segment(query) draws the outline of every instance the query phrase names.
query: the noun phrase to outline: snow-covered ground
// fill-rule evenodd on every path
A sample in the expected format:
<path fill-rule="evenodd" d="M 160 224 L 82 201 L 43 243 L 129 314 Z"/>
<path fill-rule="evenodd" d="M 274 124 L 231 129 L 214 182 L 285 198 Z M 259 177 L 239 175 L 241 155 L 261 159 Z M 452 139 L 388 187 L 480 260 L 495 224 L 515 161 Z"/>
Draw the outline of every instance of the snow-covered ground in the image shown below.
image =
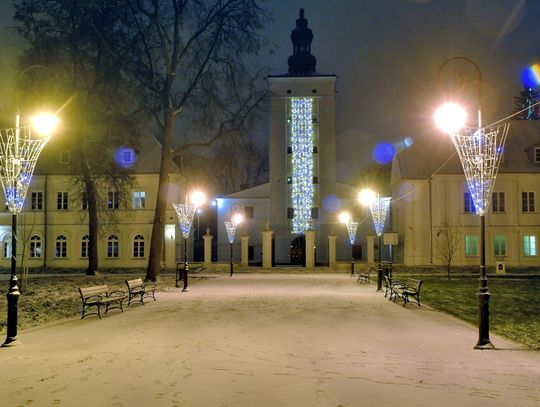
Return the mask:
<path fill-rule="evenodd" d="M 499 350 L 475 352 L 477 329 L 453 318 L 413 304 L 405 307 L 389 302 L 371 285 L 359 285 L 347 275 L 284 274 L 236 274 L 232 278 L 222 275 L 196 281 L 188 294 L 177 290 L 157 293 L 157 302 L 148 301 L 144 306 L 132 305 L 122 313 L 113 310 L 102 320 L 92 317 L 82 320 L 74 318 L 19 332 L 21 346 L 0 349 L 0 406 L 199 406 L 203 407 L 324 406 L 540 406 L 540 352 L 524 350 L 516 344 L 492 335 L 492 340 Z"/>

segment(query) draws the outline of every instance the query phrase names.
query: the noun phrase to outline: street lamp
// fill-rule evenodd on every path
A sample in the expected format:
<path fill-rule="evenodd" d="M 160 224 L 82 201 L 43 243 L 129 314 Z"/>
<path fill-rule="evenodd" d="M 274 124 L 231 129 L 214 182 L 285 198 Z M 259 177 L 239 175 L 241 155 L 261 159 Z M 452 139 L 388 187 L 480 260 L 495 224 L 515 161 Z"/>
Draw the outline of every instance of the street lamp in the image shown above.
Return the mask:
<path fill-rule="evenodd" d="M 224 222 L 227 232 L 228 237 L 230 244 L 230 276 L 232 276 L 234 272 L 233 259 L 233 244 L 237 227 L 243 221 L 243 217 L 241 213 L 237 213 L 232 216 L 231 221 L 226 221 Z"/>
<path fill-rule="evenodd" d="M 186 197 L 186 204 L 180 204 L 174 203 L 172 204 L 176 212 L 179 221 L 180 227 L 184 240 L 184 261 L 182 273 L 182 278 L 180 278 L 180 270 L 176 269 L 176 279 L 175 284 L 178 289 L 178 281 L 183 279 L 183 292 L 189 291 L 188 284 L 188 273 L 189 271 L 187 249 L 187 241 L 189 237 L 192 223 L 194 215 L 197 210 L 197 208 L 205 202 L 206 198 L 205 194 L 200 191 L 195 191 L 190 195 L 191 204 L 188 204 L 187 194 Z"/>
<path fill-rule="evenodd" d="M 482 111 L 481 74 L 479 68 L 471 59 L 464 57 L 454 57 L 444 62 L 439 70 L 439 74 L 446 63 L 458 59 L 463 60 L 473 65 L 478 75 L 478 127 L 465 127 L 466 112 L 455 103 L 452 111 L 442 107 L 435 112 L 436 124 L 441 130 L 449 135 L 458 153 L 475 207 L 475 211 L 480 217 L 480 285 L 477 295 L 479 304 L 479 339 L 474 349 L 494 349 L 489 337 L 489 301 L 490 295 L 487 285 L 487 278 L 485 266 L 485 213 L 490 204 L 491 196 L 509 127 L 509 122 L 496 126 L 482 127 Z"/>
<path fill-rule="evenodd" d="M 7 208 L 12 214 L 11 274 L 9 289 L 7 295 L 8 310 L 7 315 L 7 338 L 2 346 L 13 346 L 18 344 L 17 333 L 17 324 L 18 302 L 20 294 L 17 282 L 16 272 L 17 254 L 17 215 L 21 212 L 37 160 L 42 150 L 51 137 L 59 122 L 57 117 L 49 113 L 42 113 L 31 118 L 32 126 L 20 127 L 20 115 L 16 115 L 16 128 L 0 129 L 0 179 L 5 195 Z"/>
<path fill-rule="evenodd" d="M 378 264 L 377 287 L 377 291 L 382 291 L 382 276 L 381 251 L 382 242 L 381 237 L 383 233 L 386 218 L 391 201 L 391 197 L 381 197 L 370 189 L 364 189 L 359 194 L 359 200 L 362 205 L 369 206 L 371 213 L 376 233 L 378 237 Z"/>
<path fill-rule="evenodd" d="M 351 272 L 350 276 L 353 277 L 354 275 L 354 247 L 353 247 L 355 240 L 358 226 L 358 222 L 354 222 L 350 214 L 346 212 L 341 212 L 339 217 L 340 222 L 344 223 L 347 229 L 348 234 L 351 247 Z"/>

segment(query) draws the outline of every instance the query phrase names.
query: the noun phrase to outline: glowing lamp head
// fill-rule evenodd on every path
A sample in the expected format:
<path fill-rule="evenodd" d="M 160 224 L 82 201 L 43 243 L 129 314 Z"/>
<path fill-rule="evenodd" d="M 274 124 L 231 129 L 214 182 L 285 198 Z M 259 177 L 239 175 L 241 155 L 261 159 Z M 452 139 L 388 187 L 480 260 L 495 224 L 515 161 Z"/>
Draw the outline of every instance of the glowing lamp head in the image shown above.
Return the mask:
<path fill-rule="evenodd" d="M 374 191 L 370 189 L 364 189 L 362 190 L 361 190 L 358 197 L 360 204 L 364 205 L 365 206 L 370 206 L 376 201 L 377 197 Z"/>
<path fill-rule="evenodd" d="M 448 134 L 454 134 L 464 127 L 467 119 L 467 114 L 465 110 L 460 105 L 456 103 L 449 102 L 444 104 L 435 111 L 434 118 L 436 124 L 439 129 Z"/>
<path fill-rule="evenodd" d="M 342 223 L 347 224 L 350 222 L 351 218 L 350 214 L 346 212 L 341 212 L 339 215 L 339 221 Z"/>
<path fill-rule="evenodd" d="M 60 121 L 58 117 L 53 114 L 49 113 L 41 113 L 32 117 L 31 120 L 33 128 L 38 134 L 44 136 L 48 136 L 52 134 L 57 127 Z"/>
<path fill-rule="evenodd" d="M 201 206 L 206 201 L 206 197 L 204 193 L 200 191 L 194 191 L 191 195 L 190 199 L 191 199 L 192 204 L 196 206 L 197 207 Z"/>
<path fill-rule="evenodd" d="M 232 221 L 234 225 L 238 225 L 243 222 L 244 219 L 242 214 L 238 213 L 237 213 L 233 215 L 232 220 Z"/>

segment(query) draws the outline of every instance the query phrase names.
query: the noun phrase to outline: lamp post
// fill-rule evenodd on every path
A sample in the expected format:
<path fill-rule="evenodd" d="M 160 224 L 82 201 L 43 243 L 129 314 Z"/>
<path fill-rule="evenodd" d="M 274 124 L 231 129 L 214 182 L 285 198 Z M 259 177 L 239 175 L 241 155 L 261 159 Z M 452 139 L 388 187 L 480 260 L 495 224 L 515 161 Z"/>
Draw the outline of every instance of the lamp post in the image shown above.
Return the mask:
<path fill-rule="evenodd" d="M 232 276 L 234 272 L 233 257 L 233 246 L 236 230 L 238 225 L 243 221 L 243 216 L 238 213 L 232 216 L 231 221 L 226 221 L 224 222 L 227 232 L 228 237 L 230 244 L 230 276 Z"/>
<path fill-rule="evenodd" d="M 359 195 L 359 200 L 362 205 L 369 206 L 371 213 L 376 233 L 378 237 L 378 262 L 377 285 L 377 291 L 382 291 L 382 276 L 381 249 L 382 243 L 381 239 L 387 214 L 391 201 L 391 197 L 381 197 L 369 189 L 363 189 Z"/>
<path fill-rule="evenodd" d="M 478 127 L 465 127 L 467 115 L 464 109 L 455 103 L 448 103 L 440 107 L 435 113 L 434 119 L 438 127 L 449 135 L 458 153 L 475 207 L 476 212 L 480 218 L 480 286 L 477 294 L 479 305 L 479 339 L 474 349 L 494 349 L 489 337 L 489 303 L 490 295 L 487 285 L 487 278 L 485 266 L 485 213 L 489 207 L 491 196 L 509 127 L 509 122 L 496 126 L 482 127 L 482 108 L 481 75 L 480 70 L 474 61 L 465 57 L 454 57 L 444 62 L 441 66 L 438 73 L 438 79 L 443 68 L 447 63 L 456 60 L 463 60 L 473 65 L 478 76 Z"/>
<path fill-rule="evenodd" d="M 358 226 L 358 222 L 354 222 L 350 214 L 346 212 L 342 212 L 339 216 L 340 222 L 344 223 L 347 229 L 349 239 L 351 246 L 351 272 L 350 276 L 353 277 L 354 275 L 354 244 L 357 230 Z"/>
<path fill-rule="evenodd" d="M 174 203 L 172 204 L 176 212 L 179 221 L 180 227 L 184 240 L 184 260 L 182 273 L 182 277 L 180 277 L 180 270 L 177 269 L 176 274 L 175 284 L 178 289 L 178 281 L 183 279 L 183 292 L 189 291 L 188 282 L 188 273 L 189 271 L 187 249 L 187 241 L 189 237 L 192 223 L 194 215 L 198 207 L 204 203 L 206 199 L 205 195 L 200 191 L 196 191 L 191 194 L 191 204 L 188 204 L 188 200 L 186 195 L 186 204 L 180 204 Z"/>
<path fill-rule="evenodd" d="M 19 343 L 17 336 L 18 301 L 20 294 L 16 277 L 17 259 L 17 215 L 21 212 L 37 160 L 42 150 L 51 137 L 59 122 L 57 117 L 48 113 L 43 113 L 31 118 L 32 126 L 20 127 L 20 115 L 16 115 L 16 127 L 11 129 L 0 129 L 0 179 L 4 192 L 8 209 L 12 214 L 11 274 L 8 292 L 6 296 L 8 305 L 7 318 L 7 337 L 2 347 L 13 346 Z"/>

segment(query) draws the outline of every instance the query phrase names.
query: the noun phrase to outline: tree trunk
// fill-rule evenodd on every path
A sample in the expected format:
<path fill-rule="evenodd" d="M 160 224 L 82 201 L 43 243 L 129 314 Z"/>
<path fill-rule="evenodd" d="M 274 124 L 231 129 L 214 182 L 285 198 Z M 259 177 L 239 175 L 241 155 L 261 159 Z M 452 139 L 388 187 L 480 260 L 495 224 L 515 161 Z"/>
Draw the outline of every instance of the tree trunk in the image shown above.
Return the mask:
<path fill-rule="evenodd" d="M 86 275 L 95 275 L 98 269 L 98 227 L 97 204 L 96 190 L 94 186 L 86 155 L 84 148 L 81 148 L 79 152 L 80 157 L 81 171 L 83 178 L 87 200 L 89 221 L 88 225 L 89 235 L 88 260 L 88 265 Z"/>
<path fill-rule="evenodd" d="M 152 230 L 149 257 L 146 280 L 156 282 L 160 272 L 163 243 L 164 227 L 167 205 L 167 197 L 169 182 L 169 173 L 171 168 L 172 156 L 172 146 L 174 115 L 171 108 L 167 107 L 164 112 L 163 148 L 162 146 L 158 189 L 158 193 L 156 201 L 156 207 Z"/>

